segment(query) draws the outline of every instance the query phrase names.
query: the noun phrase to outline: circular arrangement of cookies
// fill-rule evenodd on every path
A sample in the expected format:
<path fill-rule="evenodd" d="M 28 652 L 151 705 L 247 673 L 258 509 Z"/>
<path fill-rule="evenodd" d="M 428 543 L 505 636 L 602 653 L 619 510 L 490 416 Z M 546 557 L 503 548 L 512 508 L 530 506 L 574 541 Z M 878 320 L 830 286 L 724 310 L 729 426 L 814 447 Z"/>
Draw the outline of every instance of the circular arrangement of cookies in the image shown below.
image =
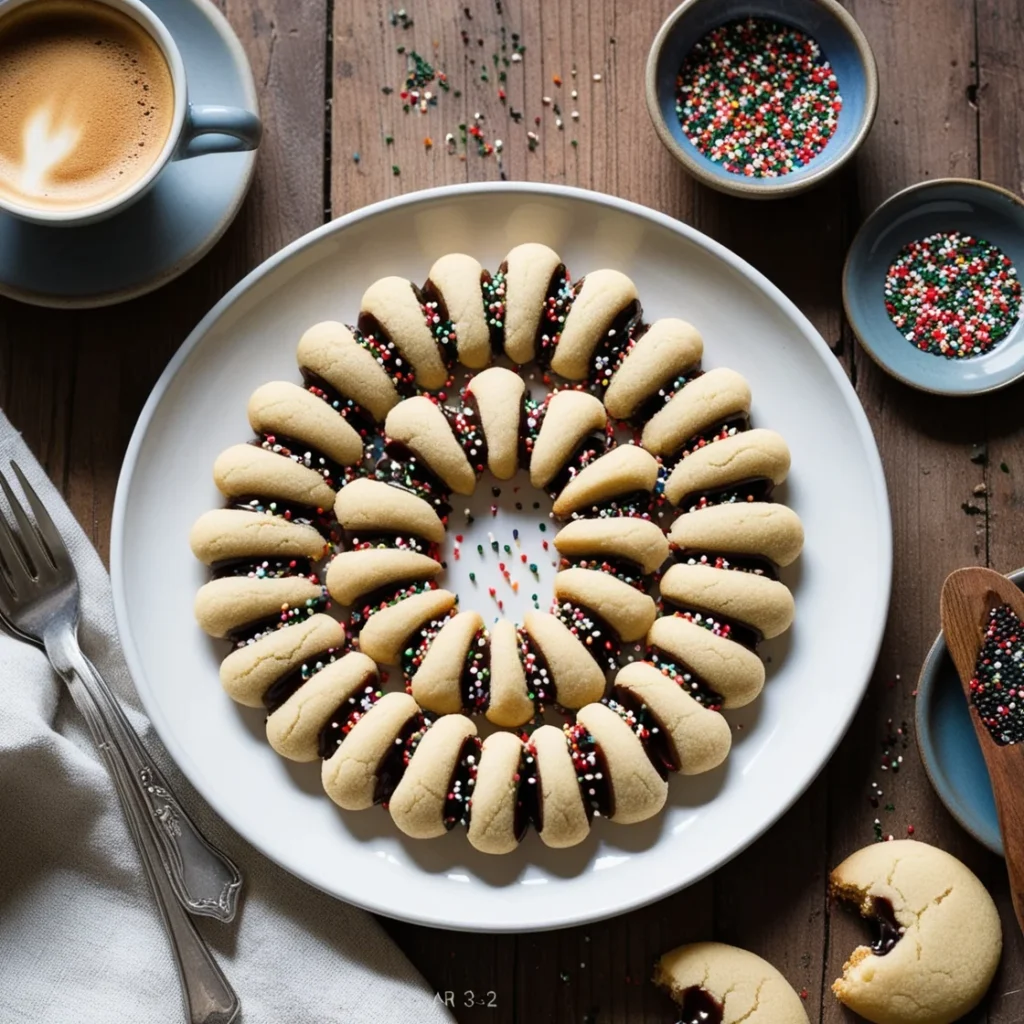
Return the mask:
<path fill-rule="evenodd" d="M 595 270 L 574 282 L 554 250 L 531 242 L 513 248 L 493 275 L 467 254 L 438 258 L 422 288 L 398 276 L 377 280 L 364 293 L 355 327 L 323 322 L 305 332 L 296 350 L 302 383 L 274 381 L 255 390 L 247 413 L 256 438 L 221 452 L 212 472 L 227 505 L 204 514 L 192 527 L 191 550 L 212 572 L 194 603 L 200 627 L 231 645 L 219 675 L 232 700 L 267 711 L 266 736 L 277 753 L 296 761 L 322 760 L 322 782 L 329 797 L 348 811 L 383 804 L 404 834 L 422 839 L 463 825 L 473 846 L 490 854 L 513 851 L 531 824 L 549 847 L 569 847 L 585 839 L 595 816 L 630 824 L 656 815 L 666 802 L 668 773 L 697 774 L 719 766 L 729 754 L 732 731 L 720 712 L 755 700 L 766 676 L 756 645 L 789 629 L 795 602 L 777 572 L 800 555 L 804 534 L 798 516 L 771 496 L 789 471 L 789 449 L 777 433 L 750 425 L 751 390 L 742 376 L 726 368 L 702 370 L 703 342 L 696 328 L 677 318 L 644 323 L 634 282 L 616 270 Z M 442 551 L 454 495 L 472 495 L 484 473 L 508 482 L 521 470 L 551 499 L 559 564 L 550 608 L 490 622 L 442 586 Z M 404 686 L 385 690 L 387 674 L 398 669 Z M 542 724 L 550 709 L 564 715 L 563 725 Z M 482 741 L 475 721 L 483 718 L 492 730 Z M 345 610 L 345 624 L 326 612 L 334 605 Z"/>

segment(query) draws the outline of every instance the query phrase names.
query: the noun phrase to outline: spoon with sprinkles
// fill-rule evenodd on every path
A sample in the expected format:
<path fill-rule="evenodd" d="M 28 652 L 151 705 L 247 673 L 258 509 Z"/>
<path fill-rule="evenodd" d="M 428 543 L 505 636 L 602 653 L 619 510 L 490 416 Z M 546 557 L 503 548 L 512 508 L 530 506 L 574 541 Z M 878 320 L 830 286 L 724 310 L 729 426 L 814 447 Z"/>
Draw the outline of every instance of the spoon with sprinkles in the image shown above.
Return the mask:
<path fill-rule="evenodd" d="M 944 582 L 941 598 L 941 618 L 945 640 L 970 705 L 972 719 L 990 778 L 1003 840 L 1013 904 L 1019 925 L 1024 931 L 1024 595 L 1013 582 L 993 570 L 981 567 L 970 567 L 954 571 Z"/>

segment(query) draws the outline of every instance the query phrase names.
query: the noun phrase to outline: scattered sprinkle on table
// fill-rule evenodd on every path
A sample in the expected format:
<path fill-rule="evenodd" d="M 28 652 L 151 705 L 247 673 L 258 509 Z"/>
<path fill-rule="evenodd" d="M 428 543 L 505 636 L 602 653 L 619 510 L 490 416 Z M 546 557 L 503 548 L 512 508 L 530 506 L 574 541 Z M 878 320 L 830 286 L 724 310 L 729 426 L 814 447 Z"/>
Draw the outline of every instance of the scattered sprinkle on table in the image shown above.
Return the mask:
<path fill-rule="evenodd" d="M 749 177 L 779 177 L 803 167 L 822 151 L 835 132 L 842 103 L 835 74 L 816 42 L 796 29 L 766 19 L 750 18 L 721 25 L 702 38 L 686 57 L 677 76 L 676 112 L 685 135 L 704 156 L 731 172 Z"/>
<path fill-rule="evenodd" d="M 970 682 L 971 702 L 996 743 L 1002 745 L 1019 743 L 1024 739 L 1024 704 L 1019 693 L 1024 685 L 1024 624 L 1008 605 L 1001 605 L 991 610 L 973 676 Z"/>
<path fill-rule="evenodd" d="M 890 318 L 906 339 L 921 351 L 950 358 L 966 358 L 986 353 L 1007 336 L 1019 319 L 1021 310 L 1021 287 L 1014 264 L 997 246 L 968 234 L 953 231 L 935 233 L 905 246 L 888 269 L 885 282 L 885 305 Z"/>

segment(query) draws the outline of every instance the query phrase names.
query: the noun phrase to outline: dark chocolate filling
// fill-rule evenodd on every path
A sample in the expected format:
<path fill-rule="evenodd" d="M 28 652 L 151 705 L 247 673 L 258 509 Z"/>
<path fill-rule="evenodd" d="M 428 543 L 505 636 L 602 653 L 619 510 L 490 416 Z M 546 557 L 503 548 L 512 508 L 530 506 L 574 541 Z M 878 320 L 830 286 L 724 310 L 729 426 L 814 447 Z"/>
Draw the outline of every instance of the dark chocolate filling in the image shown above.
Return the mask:
<path fill-rule="evenodd" d="M 667 669 L 670 676 L 682 689 L 703 706 L 716 711 L 722 706 L 723 698 L 697 673 L 673 654 L 655 645 L 649 649 L 653 663 L 660 669 Z"/>
<path fill-rule="evenodd" d="M 703 551 L 703 550 L 679 548 L 672 553 L 674 561 L 681 564 L 700 564 L 702 558 L 709 566 L 721 568 L 727 571 L 740 571 L 762 576 L 772 579 L 777 579 L 778 573 L 776 565 L 769 559 L 764 556 Z"/>
<path fill-rule="evenodd" d="M 764 637 L 755 627 L 696 606 L 678 604 L 663 594 L 663 603 L 672 610 L 679 613 L 715 634 L 732 640 L 753 651 Z"/>
<path fill-rule="evenodd" d="M 320 450 L 302 440 L 279 433 L 266 433 L 250 442 L 253 446 L 286 458 L 319 474 L 329 486 L 336 490 L 343 486 L 347 476 L 345 467 L 330 458 Z"/>
<path fill-rule="evenodd" d="M 423 659 L 440 630 L 449 619 L 445 617 L 432 619 L 424 623 L 410 634 L 403 646 L 400 661 L 404 679 L 409 680 L 416 673 Z"/>
<path fill-rule="evenodd" d="M 560 558 L 560 571 L 568 568 L 577 567 L 603 572 L 616 578 L 638 589 L 642 589 L 643 580 L 648 574 L 644 572 L 642 566 L 624 557 L 598 554 L 594 555 L 577 555 Z"/>
<path fill-rule="evenodd" d="M 647 729 L 647 734 L 642 743 L 645 751 L 652 765 L 664 780 L 668 777 L 669 772 L 678 772 L 680 768 L 679 759 L 664 725 L 650 707 L 645 704 L 630 690 L 622 686 L 615 686 L 612 698 L 634 715 L 638 723 Z"/>
<path fill-rule="evenodd" d="M 429 554 L 436 553 L 436 545 L 422 537 L 411 533 L 374 529 L 369 531 L 357 530 L 343 530 L 342 536 L 344 545 L 347 550 L 362 550 L 371 548 L 408 550 L 412 552 Z"/>
<path fill-rule="evenodd" d="M 490 693 L 490 641 L 486 629 L 480 629 L 473 636 L 467 650 L 460 679 L 461 703 L 467 714 L 485 713 L 489 705 Z"/>
<path fill-rule="evenodd" d="M 632 330 L 640 320 L 641 308 L 639 300 L 632 300 L 616 315 L 604 336 L 600 340 L 593 351 L 588 370 L 588 379 L 592 387 L 596 387 L 602 396 L 613 373 L 618 367 L 631 344 Z"/>
<path fill-rule="evenodd" d="M 554 614 L 571 631 L 605 673 L 617 671 L 620 666 L 621 650 L 621 639 L 606 619 L 589 607 L 581 603 L 562 600 L 554 609 Z"/>
<path fill-rule="evenodd" d="M 520 641 L 520 657 L 523 667 L 530 699 L 539 707 L 557 705 L 557 691 L 553 676 L 541 650 L 532 640 L 525 630 L 518 630 Z"/>
<path fill-rule="evenodd" d="M 366 438 L 375 432 L 375 421 L 373 415 L 320 376 L 305 368 L 300 368 L 305 387 L 335 409 L 357 432 L 361 437 Z"/>
<path fill-rule="evenodd" d="M 441 406 L 442 410 L 456 439 L 477 476 L 486 470 L 488 463 L 488 447 L 476 397 L 470 393 L 466 395 L 461 407 L 457 409 Z"/>
<path fill-rule="evenodd" d="M 571 306 L 583 283 L 583 278 L 572 286 L 566 266 L 560 263 L 556 268 L 549 282 L 543 307 L 534 341 L 535 361 L 538 367 L 544 370 L 548 369 Z"/>
<path fill-rule="evenodd" d="M 691 492 L 684 495 L 677 504 L 680 509 L 689 510 L 722 504 L 769 500 L 774 489 L 774 481 L 769 478 L 759 477 L 734 482 L 717 487 Z"/>
<path fill-rule="evenodd" d="M 872 915 L 869 919 L 873 931 L 872 952 L 879 956 L 884 956 L 892 950 L 902 936 L 902 930 L 896 919 L 891 901 L 883 897 L 872 897 Z"/>
<path fill-rule="evenodd" d="M 301 619 L 283 619 L 281 611 L 276 611 L 271 615 L 265 616 L 242 624 L 228 634 L 226 638 L 236 646 L 240 647 L 264 635 L 293 624 Z M 325 600 L 321 598 L 316 600 L 312 608 L 308 609 L 311 613 L 323 607 Z"/>
<path fill-rule="evenodd" d="M 655 391 L 650 394 L 637 408 L 628 420 L 634 426 L 641 427 L 658 412 L 681 390 L 688 384 L 702 375 L 703 371 L 696 367 L 672 377 L 667 377 L 659 383 Z"/>
<path fill-rule="evenodd" d="M 290 522 L 312 526 L 325 538 L 330 539 L 332 532 L 332 526 L 328 514 L 322 509 L 312 506 L 277 498 L 263 496 L 243 495 L 232 499 L 226 504 L 227 508 L 278 516 Z"/>
<path fill-rule="evenodd" d="M 556 498 L 579 472 L 593 463 L 610 449 L 609 438 L 604 434 L 590 433 L 581 439 L 564 464 L 551 479 L 546 488 L 549 495 L 552 499 Z"/>
<path fill-rule="evenodd" d="M 578 721 L 565 729 L 568 744 L 585 810 L 590 819 L 596 816 L 609 818 L 615 814 L 614 798 L 606 761 L 598 743 L 585 727 Z"/>
<path fill-rule="evenodd" d="M 649 517 L 653 506 L 653 497 L 650 492 L 639 490 L 613 496 L 603 501 L 571 513 L 571 519 L 588 518 Z"/>
<path fill-rule="evenodd" d="M 408 597 L 437 587 L 430 581 L 420 581 L 412 583 L 408 581 L 397 581 L 375 589 L 357 598 L 358 606 L 354 605 L 350 617 L 350 625 L 353 629 L 361 627 L 372 615 L 393 603 L 401 595 L 403 600 Z"/>
<path fill-rule="evenodd" d="M 428 502 L 441 518 L 449 514 L 452 508 L 448 503 L 450 493 L 446 484 L 420 459 L 403 443 L 391 440 L 385 446 L 384 455 L 378 460 L 374 469 L 375 478 L 398 488 L 414 494 Z"/>
<path fill-rule="evenodd" d="M 469 736 L 464 739 L 448 785 L 442 816 L 445 829 L 450 831 L 457 823 L 468 828 L 471 814 L 471 799 L 478 769 L 481 741 L 477 736 Z"/>
<path fill-rule="evenodd" d="M 210 565 L 211 579 L 217 578 L 258 576 L 262 578 L 282 578 L 292 576 L 309 576 L 312 571 L 310 559 L 300 556 L 289 558 L 264 558 L 256 556 L 249 556 L 240 558 L 217 561 Z"/>
<path fill-rule="evenodd" d="M 376 777 L 373 800 L 374 804 L 388 804 L 405 771 L 407 764 L 405 753 L 411 737 L 423 727 L 422 716 L 418 711 L 404 724 L 378 765 L 375 773 Z"/>
<path fill-rule="evenodd" d="M 547 410 L 547 403 L 543 401 L 538 402 L 531 398 L 528 394 L 524 394 L 520 410 L 518 447 L 520 467 L 529 467 L 533 449 L 545 414 Z"/>
<path fill-rule="evenodd" d="M 268 715 L 272 714 L 285 704 L 303 685 L 325 665 L 335 661 L 334 652 L 328 651 L 316 656 L 312 666 L 309 661 L 303 663 L 274 681 L 263 694 L 262 701 Z"/>
<path fill-rule="evenodd" d="M 318 734 L 318 751 L 321 759 L 328 759 L 343 741 L 356 721 L 367 713 L 379 698 L 377 692 L 367 694 L 367 688 L 376 682 L 374 674 L 368 674 L 353 694 L 340 703 L 327 720 Z"/>
<path fill-rule="evenodd" d="M 415 372 L 413 366 L 376 317 L 361 311 L 356 329 L 352 329 L 357 341 L 373 355 L 392 381 L 398 393 L 403 397 L 410 397 L 416 393 Z M 371 338 L 376 344 L 371 343 Z"/>
<path fill-rule="evenodd" d="M 537 760 L 530 748 L 524 745 L 519 768 L 519 780 L 513 828 L 517 841 L 522 839 L 531 822 L 539 833 L 543 829 L 541 784 L 537 772 Z"/>
<path fill-rule="evenodd" d="M 681 992 L 681 1016 L 677 1024 L 721 1024 L 724 1018 L 724 1006 L 709 992 L 701 986 L 690 986 Z"/>
<path fill-rule="evenodd" d="M 507 270 L 507 261 L 503 261 L 493 277 L 488 270 L 484 269 L 481 275 L 481 287 L 484 299 L 484 313 L 487 321 L 492 352 L 499 354 L 503 351 L 506 308 L 504 296 L 495 295 L 495 289 L 503 284 Z"/>

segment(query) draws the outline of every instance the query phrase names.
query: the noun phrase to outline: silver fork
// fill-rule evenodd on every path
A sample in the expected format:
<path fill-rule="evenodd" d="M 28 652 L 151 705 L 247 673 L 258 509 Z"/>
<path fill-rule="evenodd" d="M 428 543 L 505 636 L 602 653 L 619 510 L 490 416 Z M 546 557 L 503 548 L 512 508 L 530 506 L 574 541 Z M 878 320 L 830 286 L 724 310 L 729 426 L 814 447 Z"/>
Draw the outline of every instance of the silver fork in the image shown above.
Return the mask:
<path fill-rule="evenodd" d="M 0 508 L 0 617 L 18 636 L 42 645 L 53 667 L 64 680 L 107 765 L 162 916 L 175 956 L 191 1024 L 228 1024 L 236 1017 L 240 1002 L 185 911 L 231 921 L 242 881 L 237 867 L 205 839 L 182 808 L 126 718 L 115 696 L 78 645 L 79 591 L 77 577 L 69 552 L 47 511 L 16 463 L 10 465 L 33 512 L 34 523 L 1 471 L 0 484 L 18 528 L 14 530 Z"/>

